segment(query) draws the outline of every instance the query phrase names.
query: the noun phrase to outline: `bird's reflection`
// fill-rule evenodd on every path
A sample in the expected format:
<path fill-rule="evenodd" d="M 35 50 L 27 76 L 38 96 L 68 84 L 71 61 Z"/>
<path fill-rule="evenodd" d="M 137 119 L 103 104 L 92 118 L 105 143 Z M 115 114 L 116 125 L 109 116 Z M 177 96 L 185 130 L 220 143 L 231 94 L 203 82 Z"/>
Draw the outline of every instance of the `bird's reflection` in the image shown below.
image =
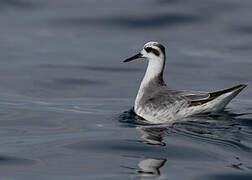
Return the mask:
<path fill-rule="evenodd" d="M 144 159 L 139 161 L 138 166 L 138 168 L 134 168 L 122 166 L 124 168 L 129 170 L 134 171 L 134 173 L 137 177 L 144 178 L 156 178 L 160 176 L 160 168 L 166 163 L 166 159 L 156 158 L 146 158 Z"/>
<path fill-rule="evenodd" d="M 139 161 L 138 166 L 138 168 L 135 168 L 123 167 L 134 171 L 134 174 L 142 179 L 148 178 L 152 178 L 156 179 L 157 178 L 161 175 L 160 173 L 160 169 L 166 162 L 166 158 L 158 158 L 148 157 L 144 159 Z M 164 141 L 163 143 L 163 138 L 168 129 L 167 127 L 157 126 L 140 126 L 136 128 L 140 131 L 141 135 L 142 133 L 141 139 L 143 140 L 142 142 L 152 145 L 166 146 L 165 145 Z"/>
<path fill-rule="evenodd" d="M 158 145 L 163 146 L 167 145 L 163 142 L 164 133 L 165 134 L 168 129 L 168 128 L 164 126 L 165 127 L 159 126 L 141 126 L 136 128 L 141 132 L 142 135 L 141 138 L 145 143 L 153 145 Z"/>
<path fill-rule="evenodd" d="M 138 164 L 139 170 L 138 168 L 136 172 L 137 174 L 138 175 L 142 177 L 156 177 L 160 176 L 160 171 L 159 169 L 165 164 L 166 160 L 167 159 L 160 159 L 148 158 L 146 159 L 145 159 L 139 162 Z"/>
<path fill-rule="evenodd" d="M 191 117 L 183 120 L 178 123 L 157 125 L 137 124 L 136 128 L 140 133 L 141 142 L 146 144 L 158 146 L 162 147 L 168 145 L 169 141 L 169 135 L 174 135 L 185 136 L 194 138 L 198 138 L 199 140 L 206 139 L 214 143 L 216 142 L 219 143 L 219 142 L 237 145 L 238 143 L 240 146 L 240 140 L 239 136 L 240 128 L 240 123 L 241 119 L 236 117 L 243 115 L 244 114 L 234 114 L 227 112 L 222 112 L 222 113 L 209 116 L 210 115 L 206 115 Z M 154 158 L 151 155 L 138 162 L 138 168 L 127 168 L 133 170 L 134 170 L 134 174 L 138 177 L 144 178 L 149 177 L 156 178 L 161 175 L 160 168 L 167 162 L 167 157 L 162 157 Z M 240 168 L 240 162 L 235 165 L 236 168 Z M 233 168 L 235 166 L 231 164 Z"/>

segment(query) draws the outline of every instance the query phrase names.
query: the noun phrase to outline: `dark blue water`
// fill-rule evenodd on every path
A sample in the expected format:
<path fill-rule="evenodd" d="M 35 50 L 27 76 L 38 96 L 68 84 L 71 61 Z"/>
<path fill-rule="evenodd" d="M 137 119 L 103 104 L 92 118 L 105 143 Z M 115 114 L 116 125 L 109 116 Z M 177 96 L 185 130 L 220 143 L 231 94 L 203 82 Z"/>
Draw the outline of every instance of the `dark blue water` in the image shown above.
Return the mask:
<path fill-rule="evenodd" d="M 252 2 L 248 0 L 239 1 L 231 0 L 191 0 L 185 1 L 177 0 L 134 0 L 124 1 L 108 0 L 104 1 L 86 0 L 69 1 L 65 0 L 0 0 L 0 115 L 0 179 L 33 179 L 44 180 L 51 179 L 58 180 L 69 179 L 73 180 L 88 179 L 146 179 L 241 180 L 252 180 L 252 91 L 250 85 L 233 101 L 224 112 L 212 117 L 196 117 L 182 123 L 177 123 L 169 127 L 147 125 L 134 115 L 131 109 L 146 66 L 144 60 L 123 65 L 122 60 L 134 54 L 141 49 L 143 44 L 152 40 L 159 41 L 167 47 L 167 63 L 165 79 L 170 88 L 210 91 L 230 87 L 237 84 L 252 81 L 252 26 L 251 22 L 252 12 Z"/>

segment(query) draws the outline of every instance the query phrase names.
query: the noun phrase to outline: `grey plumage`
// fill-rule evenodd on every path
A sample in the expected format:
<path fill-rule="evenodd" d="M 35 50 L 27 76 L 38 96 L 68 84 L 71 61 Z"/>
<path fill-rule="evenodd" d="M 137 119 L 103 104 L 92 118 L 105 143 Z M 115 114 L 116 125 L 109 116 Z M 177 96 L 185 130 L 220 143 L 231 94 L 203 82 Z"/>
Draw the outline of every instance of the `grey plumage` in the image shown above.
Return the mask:
<path fill-rule="evenodd" d="M 163 79 L 163 73 L 166 59 L 164 46 L 156 42 L 150 42 L 145 44 L 143 49 L 141 52 L 134 56 L 125 60 L 124 62 L 128 62 L 138 58 L 146 58 L 148 61 L 148 66 L 144 78 L 141 83 L 135 102 L 134 111 L 135 109 L 136 114 L 153 123 L 173 122 L 178 119 L 200 113 L 207 113 L 219 111 L 223 109 L 240 91 L 248 85 L 244 84 L 241 84 L 231 88 L 219 91 L 213 92 L 182 91 L 174 90 L 170 89 L 165 83 Z"/>

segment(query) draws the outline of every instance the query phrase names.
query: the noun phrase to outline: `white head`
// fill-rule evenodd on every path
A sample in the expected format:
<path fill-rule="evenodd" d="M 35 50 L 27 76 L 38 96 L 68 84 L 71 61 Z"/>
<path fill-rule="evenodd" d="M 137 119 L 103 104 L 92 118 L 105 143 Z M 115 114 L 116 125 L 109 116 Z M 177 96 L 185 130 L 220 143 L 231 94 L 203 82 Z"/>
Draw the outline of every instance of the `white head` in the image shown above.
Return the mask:
<path fill-rule="evenodd" d="M 138 54 L 127 59 L 122 62 L 127 62 L 140 58 L 144 58 L 150 61 L 158 61 L 163 64 L 165 60 L 165 47 L 157 42 L 149 42 L 145 44 L 142 50 Z"/>
<path fill-rule="evenodd" d="M 144 45 L 144 46 L 142 50 L 136 55 L 129 58 L 123 61 L 123 62 L 127 62 L 140 58 L 144 58 L 148 61 L 148 65 L 144 78 L 141 83 L 135 102 L 135 110 L 136 110 L 139 104 L 139 103 L 143 96 L 146 89 L 148 89 L 153 86 L 161 86 L 165 85 L 164 81 L 163 80 L 163 72 L 165 64 L 165 47 L 157 42 L 149 42 Z"/>

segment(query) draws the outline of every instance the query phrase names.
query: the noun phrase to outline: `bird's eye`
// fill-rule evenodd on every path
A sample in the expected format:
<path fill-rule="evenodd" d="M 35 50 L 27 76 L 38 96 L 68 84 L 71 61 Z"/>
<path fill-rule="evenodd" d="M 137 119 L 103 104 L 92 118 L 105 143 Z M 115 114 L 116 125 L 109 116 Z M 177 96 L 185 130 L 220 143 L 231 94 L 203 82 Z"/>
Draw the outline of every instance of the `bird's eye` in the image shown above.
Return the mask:
<path fill-rule="evenodd" d="M 152 48 L 151 47 L 147 47 L 145 48 L 144 48 L 147 53 L 151 52 L 152 50 Z"/>
<path fill-rule="evenodd" d="M 157 50 L 150 47 L 145 47 L 147 48 L 144 48 L 147 53 L 150 53 L 151 52 L 157 56 L 161 55 L 159 54 L 161 53 Z"/>

